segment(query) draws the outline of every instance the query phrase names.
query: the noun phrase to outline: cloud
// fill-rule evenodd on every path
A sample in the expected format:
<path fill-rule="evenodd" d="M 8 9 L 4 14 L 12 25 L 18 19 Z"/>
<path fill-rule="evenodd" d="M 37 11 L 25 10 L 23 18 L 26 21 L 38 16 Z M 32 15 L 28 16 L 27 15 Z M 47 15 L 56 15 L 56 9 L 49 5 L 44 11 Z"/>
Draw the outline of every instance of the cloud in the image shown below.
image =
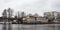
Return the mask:
<path fill-rule="evenodd" d="M 39 15 L 43 15 L 44 12 L 48 11 L 59 11 L 59 9 L 57 8 L 60 8 L 60 0 L 0 0 L 0 9 L 1 13 L 0 14 L 4 11 L 2 10 L 9 7 L 13 9 L 14 9 L 15 13 L 17 11 L 25 11 L 28 15 L 30 13 L 35 14 L 33 13 L 38 13 Z M 29 13 L 27 13 L 27 12 L 28 12 Z M 58 10 L 57 10 L 57 9 L 58 9 Z"/>

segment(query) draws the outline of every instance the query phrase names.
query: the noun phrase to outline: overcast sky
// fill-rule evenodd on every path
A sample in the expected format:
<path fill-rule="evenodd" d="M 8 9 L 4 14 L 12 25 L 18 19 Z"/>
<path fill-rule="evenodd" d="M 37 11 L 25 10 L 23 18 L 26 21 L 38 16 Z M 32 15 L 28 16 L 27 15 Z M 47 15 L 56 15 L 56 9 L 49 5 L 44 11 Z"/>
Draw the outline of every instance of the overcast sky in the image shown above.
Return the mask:
<path fill-rule="evenodd" d="M 60 6 L 60 0 L 0 0 L 0 17 L 2 13 L 5 8 L 8 9 L 6 8 L 10 8 L 14 9 L 14 12 L 21 11 L 23 11 L 27 13 L 27 14 L 32 13 L 32 14 L 37 13 L 42 16 L 43 16 L 43 13 L 49 11 L 59 11 L 60 9 L 59 10 Z"/>

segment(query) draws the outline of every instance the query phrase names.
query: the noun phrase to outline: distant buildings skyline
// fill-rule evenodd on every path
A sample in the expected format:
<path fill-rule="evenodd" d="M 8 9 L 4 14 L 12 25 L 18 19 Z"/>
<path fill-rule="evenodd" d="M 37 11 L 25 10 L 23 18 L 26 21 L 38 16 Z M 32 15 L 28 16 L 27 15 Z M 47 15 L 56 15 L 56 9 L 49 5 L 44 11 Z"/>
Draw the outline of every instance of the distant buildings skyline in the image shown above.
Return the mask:
<path fill-rule="evenodd" d="M 2 12 L 3 12 L 4 9 L 10 8 L 9 7 L 13 9 L 15 13 L 16 12 L 19 11 L 23 11 L 28 14 L 30 13 L 35 14 L 33 13 L 37 13 L 42 16 L 43 16 L 44 11 L 45 12 L 52 11 L 60 11 L 60 7 L 59 3 L 60 5 L 60 0 L 0 0 L 0 17 Z"/>
<path fill-rule="evenodd" d="M 8 19 L 8 20 L 13 22 L 13 21 L 17 20 L 15 21 L 18 22 L 20 21 L 21 23 L 25 22 L 29 22 L 27 23 L 32 22 L 36 22 L 34 23 L 39 22 L 43 22 L 47 23 L 54 22 L 60 20 L 60 12 L 54 11 L 48 12 L 44 12 L 44 14 L 43 12 L 44 16 L 41 16 L 37 13 L 33 14 L 29 14 L 25 15 L 27 14 L 23 11 L 23 12 L 18 11 L 17 14 L 16 12 L 14 17 L 11 17 L 15 14 L 12 13 L 14 13 L 13 9 L 9 8 L 8 9 L 4 9 L 3 13 L 2 14 L 1 20 L 3 19 Z M 6 20 L 3 20 L 3 22 L 4 21 Z"/>
<path fill-rule="evenodd" d="M 10 8 L 10 10 L 9 10 L 9 8 L 8 9 L 4 9 L 4 10 L 9 10 L 10 11 L 11 10 L 11 12 L 10 13 L 11 15 L 10 16 L 15 16 L 18 15 L 19 16 L 29 15 L 29 16 L 34 15 L 34 16 L 41 16 L 41 15 L 38 15 L 41 14 L 41 13 L 38 14 L 38 13 L 34 13 L 34 14 L 31 13 L 27 14 L 28 12 L 27 13 L 25 11 L 17 11 L 17 12 L 14 12 L 14 9 Z M 58 13 L 60 14 L 60 12 L 57 11 L 48 11 L 48 12 L 44 12 L 42 16 L 45 16 L 46 13 L 48 15 L 49 13 L 51 13 L 50 15 L 54 15 L 52 13 L 54 13 L 55 12 L 55 15 Z M 24 15 L 21 14 L 23 13 Z M 13 13 L 13 15 L 11 13 Z M 1 13 L 2 14 L 3 12 Z M 5 13 L 6 14 L 6 13 Z M 15 13 L 15 14 L 14 14 Z"/>

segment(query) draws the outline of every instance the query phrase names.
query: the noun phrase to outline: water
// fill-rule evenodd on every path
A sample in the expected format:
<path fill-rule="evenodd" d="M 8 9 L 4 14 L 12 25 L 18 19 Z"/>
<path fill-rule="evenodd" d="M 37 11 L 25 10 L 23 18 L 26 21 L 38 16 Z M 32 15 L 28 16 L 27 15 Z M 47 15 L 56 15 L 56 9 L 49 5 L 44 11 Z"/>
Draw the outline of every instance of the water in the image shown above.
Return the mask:
<path fill-rule="evenodd" d="M 17 24 L 10 24 L 8 25 L 0 24 L 0 30 L 60 30 L 60 24 L 45 24 L 39 25 L 41 24 L 37 25 L 29 25 Z"/>

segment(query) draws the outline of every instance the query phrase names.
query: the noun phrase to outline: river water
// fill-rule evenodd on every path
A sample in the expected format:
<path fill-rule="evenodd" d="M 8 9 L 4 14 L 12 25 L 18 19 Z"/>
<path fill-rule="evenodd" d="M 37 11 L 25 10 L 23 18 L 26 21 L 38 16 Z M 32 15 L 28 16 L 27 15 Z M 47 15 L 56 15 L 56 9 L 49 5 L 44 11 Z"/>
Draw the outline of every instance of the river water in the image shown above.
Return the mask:
<path fill-rule="evenodd" d="M 5 24 L 0 24 L 0 30 L 60 30 L 60 24 L 42 24 L 34 25 L 30 25 L 18 24 L 11 24 L 7 25 L 9 24 L 3 25 Z"/>

